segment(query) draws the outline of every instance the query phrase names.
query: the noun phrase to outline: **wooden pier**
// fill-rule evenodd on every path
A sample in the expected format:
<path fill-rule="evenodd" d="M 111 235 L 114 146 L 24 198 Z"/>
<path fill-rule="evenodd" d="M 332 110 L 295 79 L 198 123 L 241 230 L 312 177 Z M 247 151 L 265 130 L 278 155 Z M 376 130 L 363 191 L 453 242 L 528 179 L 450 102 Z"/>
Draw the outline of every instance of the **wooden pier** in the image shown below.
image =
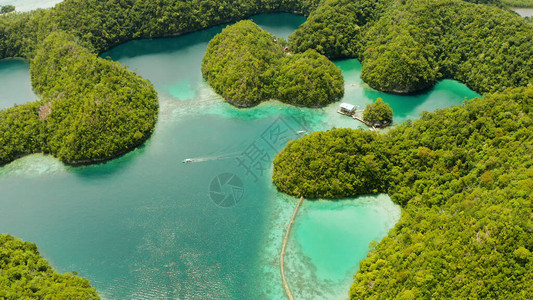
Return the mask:
<path fill-rule="evenodd" d="M 352 117 L 356 114 L 359 113 L 361 113 L 365 110 L 356 110 L 352 113 L 346 112 L 347 111 L 343 111 L 340 109 L 336 111 L 339 112 L 337 113 L 344 115 Z"/>
<path fill-rule="evenodd" d="M 294 300 L 293 296 L 290 290 L 290 288 L 287 282 L 284 271 L 284 257 L 287 244 L 290 232 L 294 221 L 298 211 L 304 199 L 302 195 L 296 207 L 292 217 L 290 221 L 286 230 L 286 233 L 283 242 L 280 257 L 280 266 L 283 283 L 285 291 L 287 296 L 290 300 Z"/>
<path fill-rule="evenodd" d="M 352 113 L 347 112 L 340 109 L 336 111 L 339 112 L 337 113 L 351 117 L 354 119 L 359 121 L 368 126 L 373 130 L 377 132 L 379 128 L 383 128 L 388 126 L 392 123 L 386 122 L 382 124 L 373 124 L 370 122 L 366 121 L 362 118 L 356 114 L 364 112 L 364 110 L 356 110 Z"/>
<path fill-rule="evenodd" d="M 374 125 L 367 121 L 366 121 L 363 119 L 359 117 L 354 114 L 352 117 L 353 117 L 353 119 L 357 120 L 372 128 L 372 130 L 377 131 L 377 129 Z"/>

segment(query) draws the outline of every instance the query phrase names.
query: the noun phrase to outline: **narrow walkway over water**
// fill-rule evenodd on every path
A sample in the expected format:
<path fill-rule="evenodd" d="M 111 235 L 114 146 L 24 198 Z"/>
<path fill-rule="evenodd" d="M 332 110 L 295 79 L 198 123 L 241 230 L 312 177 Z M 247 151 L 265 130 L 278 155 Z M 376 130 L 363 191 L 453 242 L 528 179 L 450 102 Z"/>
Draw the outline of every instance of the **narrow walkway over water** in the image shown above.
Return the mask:
<path fill-rule="evenodd" d="M 295 218 L 300 207 L 303 201 L 303 196 L 302 196 L 299 201 L 296 207 L 292 217 L 287 228 L 285 237 L 284 238 L 281 251 L 280 258 L 280 266 L 283 283 L 285 291 L 289 299 L 292 300 L 294 299 L 289 286 L 286 279 L 284 271 L 284 257 L 289 235 Z"/>

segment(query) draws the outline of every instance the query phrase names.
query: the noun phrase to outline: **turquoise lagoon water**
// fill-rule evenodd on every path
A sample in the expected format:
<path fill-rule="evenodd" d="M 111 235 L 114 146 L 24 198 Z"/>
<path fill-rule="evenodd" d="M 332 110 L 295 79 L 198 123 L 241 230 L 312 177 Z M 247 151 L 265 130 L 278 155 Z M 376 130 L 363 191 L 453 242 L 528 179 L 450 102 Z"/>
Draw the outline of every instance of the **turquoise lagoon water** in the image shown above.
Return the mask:
<path fill-rule="evenodd" d="M 64 0 L 0 0 L 0 6 L 9 5 L 14 5 L 16 9 L 17 12 L 24 12 L 34 10 L 40 8 L 47 8 L 52 7 L 58 3 L 62 2 Z"/>
<path fill-rule="evenodd" d="M 144 146 L 120 158 L 104 164 L 74 168 L 65 166 L 48 155 L 31 155 L 0 168 L 0 231 L 37 243 L 42 253 L 59 272 L 77 271 L 92 282 L 104 299 L 284 299 L 279 268 L 279 253 L 284 232 L 298 200 L 278 192 L 271 182 L 272 158 L 288 139 L 299 138 L 297 131 L 325 130 L 334 127 L 361 127 L 360 123 L 336 113 L 337 103 L 321 109 L 295 108 L 273 100 L 250 109 L 238 109 L 227 104 L 208 87 L 201 77 L 200 63 L 208 42 L 222 27 L 210 29 L 174 38 L 131 41 L 103 54 L 121 62 L 154 84 L 160 96 L 160 116 L 154 135 Z M 317 200 L 304 202 L 293 228 L 286 255 L 286 274 L 296 299 L 345 299 L 353 277 L 372 240 L 380 240 L 400 217 L 400 209 L 384 194 L 337 201 Z M 336 62 L 345 75 L 346 93 L 343 101 L 362 106 L 380 96 L 394 107 L 396 122 L 417 117 L 418 112 L 456 104 L 477 95 L 458 82 L 445 80 L 426 93 L 413 96 L 393 96 L 374 91 L 360 80 L 360 65 L 355 59 Z M 302 17 L 284 14 L 254 16 L 256 22 L 280 36 L 286 36 L 304 21 Z M 237 188 L 235 207 L 221 207 L 214 196 L 219 190 L 212 184 L 224 173 L 235 174 L 242 181 L 230 187 Z M 262 154 L 253 166 L 247 163 L 253 152 Z M 269 137 L 279 128 L 285 135 L 277 141 Z M 180 163 L 184 158 L 194 158 L 197 162 L 189 164 Z"/>
<path fill-rule="evenodd" d="M 511 7 L 510 9 L 514 11 L 520 15 L 520 16 L 525 17 L 533 17 L 533 8 L 527 8 Z"/>
<path fill-rule="evenodd" d="M 34 101 L 38 99 L 36 95 L 33 92 L 30 81 L 29 63 L 23 59 L 4 59 L 0 61 L 0 110 L 11 107 L 15 104 L 22 104 Z"/>

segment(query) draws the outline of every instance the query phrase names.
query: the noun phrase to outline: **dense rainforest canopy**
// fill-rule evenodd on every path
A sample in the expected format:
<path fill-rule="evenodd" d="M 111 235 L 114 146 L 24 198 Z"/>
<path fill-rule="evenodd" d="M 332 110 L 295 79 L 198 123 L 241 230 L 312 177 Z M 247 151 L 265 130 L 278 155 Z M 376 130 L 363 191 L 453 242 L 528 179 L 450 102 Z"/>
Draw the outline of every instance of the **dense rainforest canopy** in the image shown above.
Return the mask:
<path fill-rule="evenodd" d="M 236 106 L 245 107 L 256 105 L 265 100 L 277 99 L 290 104 L 313 107 L 323 106 L 342 98 L 344 91 L 344 83 L 341 71 L 330 61 L 324 56 L 311 49 L 303 53 L 293 54 L 284 52 L 283 46 L 278 43 L 276 37 L 266 32 L 250 20 L 246 20 L 227 27 L 209 42 L 202 64 L 202 74 L 216 92 L 220 94 L 230 103 Z"/>
<path fill-rule="evenodd" d="M 95 289 L 91 287 L 88 281 L 71 273 L 61 274 L 56 273 L 50 266 L 47 261 L 41 257 L 35 244 L 23 241 L 10 235 L 0 234 L 0 299 L 12 300 L 23 299 L 68 299 L 91 300 L 100 299 Z"/>
<path fill-rule="evenodd" d="M 372 87 L 382 91 L 401 93 L 407 93 L 432 87 L 437 80 L 444 78 L 454 78 L 464 83 L 477 92 L 481 93 L 501 91 L 507 87 L 526 86 L 533 78 L 533 28 L 512 11 L 502 9 L 496 5 L 480 5 L 457 0 L 439 0 L 435 1 L 413 0 L 408 1 L 376 0 L 349 1 L 345 0 L 326 0 L 321 6 L 311 13 L 307 21 L 290 36 L 290 48 L 295 51 L 302 51 L 313 48 L 331 58 L 348 57 L 356 57 L 362 61 L 362 79 Z M 471 2 L 496 3 L 498 1 L 473 1 Z"/>
<path fill-rule="evenodd" d="M 310 17 L 290 38 L 290 49 L 294 52 L 304 52 L 311 48 L 331 58 L 355 57 L 363 61 L 363 77 L 372 86 L 385 91 L 406 92 L 431 86 L 437 79 L 450 77 L 460 80 L 476 91 L 482 93 L 502 90 L 517 85 L 524 86 L 532 79 L 532 65 L 531 28 L 519 15 L 499 7 L 499 1 L 423 0 L 398 1 L 394 0 L 372 0 L 350 1 L 346 0 L 258 1 L 246 0 L 234 1 L 230 4 L 220 0 L 184 1 L 173 0 L 153 1 L 127 0 L 120 1 L 66 0 L 52 9 L 5 15 L 0 18 L 0 58 L 13 56 L 32 57 L 37 46 L 51 31 L 64 30 L 78 37 L 98 53 L 125 41 L 136 38 L 150 38 L 188 32 L 239 19 L 258 13 L 279 11 L 298 12 Z M 389 65 L 390 70 L 380 69 L 376 59 Z M 418 56 L 410 55 L 402 46 L 415 52 Z M 394 64 L 393 56 L 399 56 L 398 63 Z M 468 2 L 491 3 L 495 5 L 477 4 Z"/>
<path fill-rule="evenodd" d="M 30 59 L 33 85 L 42 100 L 0 111 L 0 165 L 27 153 L 48 152 L 67 162 L 94 162 L 112 158 L 141 144 L 153 130 L 157 115 L 157 97 L 152 86 L 119 64 L 98 58 L 97 54 L 128 40 L 181 34 L 240 19 L 259 13 L 284 11 L 304 14 L 309 18 L 289 39 L 290 52 L 304 54 L 287 63 L 305 65 L 319 58 L 311 49 L 330 58 L 355 57 L 362 61 L 364 80 L 371 86 L 384 91 L 403 93 L 428 88 L 441 78 L 456 78 L 484 96 L 463 106 L 427 114 L 419 121 L 404 124 L 384 135 L 348 130 L 338 130 L 313 134 L 292 144 L 276 158 L 274 180 L 279 188 L 290 194 L 336 198 L 364 193 L 387 192 L 404 208 L 402 220 L 362 263 L 351 291 L 354 299 L 400 296 L 404 298 L 532 298 L 532 192 L 532 97 L 531 86 L 533 75 L 533 27 L 514 13 L 502 8 L 498 0 L 375 0 L 226 1 L 218 0 L 167 0 L 153 1 L 131 0 L 66 0 L 52 9 L 3 14 L 0 18 L 0 58 L 19 56 Z M 39 273 L 12 277 L 9 282 L 1 278 L 5 273 L 2 265 L 0 286 L 24 285 Z M 291 86 L 283 86 L 284 82 L 274 82 L 280 92 L 292 98 Z M 298 83 L 309 78 L 295 71 L 284 73 Z M 19 250 L 8 249 L 2 254 L 9 259 Z M 52 284 L 54 279 L 38 277 L 43 285 Z"/>
<path fill-rule="evenodd" d="M 124 1 L 66 0 L 53 8 L 23 13 L 5 14 L 0 17 L 0 58 L 11 57 L 24 57 L 30 59 L 34 91 L 42 98 L 37 102 L 18 106 L 0 112 L 0 166 L 23 155 L 39 152 L 50 153 L 67 163 L 93 163 L 113 158 L 130 150 L 143 143 L 153 132 L 157 117 L 158 107 L 156 93 L 152 85 L 129 71 L 119 64 L 109 62 L 97 57 L 97 54 L 128 40 L 135 38 L 163 36 L 188 32 L 244 18 L 257 13 L 275 11 L 288 11 L 306 14 L 317 5 L 318 0 L 294 2 L 282 1 L 254 1 L 246 0 L 227 3 L 220 1 L 188 1 L 168 0 L 155 2 L 128 0 Z M 41 50 L 52 46 L 62 48 L 49 54 Z M 60 44 L 67 40 L 71 41 L 71 48 Z M 301 57 L 316 57 L 308 54 Z M 326 58 L 315 58 L 322 62 Z"/>

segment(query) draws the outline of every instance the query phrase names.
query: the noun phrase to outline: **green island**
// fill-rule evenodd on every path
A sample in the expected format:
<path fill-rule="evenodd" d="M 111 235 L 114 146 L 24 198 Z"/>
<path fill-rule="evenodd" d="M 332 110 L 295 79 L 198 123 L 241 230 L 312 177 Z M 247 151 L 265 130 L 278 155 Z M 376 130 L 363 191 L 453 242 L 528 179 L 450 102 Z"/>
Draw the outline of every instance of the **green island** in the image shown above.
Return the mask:
<path fill-rule="evenodd" d="M 363 119 L 371 124 L 376 127 L 385 127 L 390 125 L 393 121 L 393 111 L 388 103 L 384 102 L 382 98 L 378 98 L 374 103 L 368 103 L 363 113 Z"/>
<path fill-rule="evenodd" d="M 111 159 L 142 143 L 152 133 L 157 117 L 157 95 L 150 84 L 118 64 L 98 57 L 79 44 L 75 38 L 63 32 L 54 32 L 46 38 L 37 50 L 31 64 L 31 73 L 33 88 L 41 97 L 40 101 L 11 108 L 0 112 L 0 127 L 3 133 L 0 151 L 0 164 L 9 162 L 23 155 L 38 152 L 50 153 L 69 164 L 85 164 Z"/>
<path fill-rule="evenodd" d="M 223 96 L 227 102 L 239 107 L 247 107 L 259 104 L 262 100 L 277 99 L 289 104 L 312 107 L 324 106 L 341 98 L 344 92 L 344 84 L 341 71 L 328 59 L 314 50 L 310 50 L 292 55 L 271 35 L 251 21 L 246 20 L 227 27 L 210 41 L 202 62 L 202 74 L 216 92 Z"/>
<path fill-rule="evenodd" d="M 4 234 L 0 234 L 0 299 L 52 299 L 74 299 L 87 300 L 100 299 L 95 289 L 91 287 L 88 281 L 71 273 L 61 274 L 56 273 L 50 266 L 47 261 L 42 258 L 35 244 L 29 242 L 25 242 L 17 238 Z"/>
<path fill-rule="evenodd" d="M 0 165 L 4 165 L 24 155 L 41 152 L 51 154 L 68 164 L 91 164 L 115 158 L 139 146 L 151 136 L 157 120 L 158 108 L 157 95 L 152 85 L 121 65 L 97 57 L 99 53 L 132 39 L 160 37 L 186 33 L 237 20 L 262 12 L 287 11 L 306 14 L 317 5 L 318 1 L 300 3 L 285 1 L 264 1 L 260 3 L 248 0 L 226 6 L 220 1 L 202 1 L 202 5 L 189 1 L 168 0 L 160 2 L 134 1 L 130 3 L 111 1 L 95 1 L 67 0 L 50 9 L 40 9 L 23 13 L 5 14 L 0 17 L 0 58 L 21 57 L 29 59 L 32 72 L 32 85 L 41 100 L 0 111 L 0 126 L 2 134 L 0 138 Z M 314 53 L 306 53 L 292 63 L 304 61 L 325 61 Z M 56 56 L 47 56 L 46 49 L 57 47 Z M 280 91 L 287 95 L 293 93 L 292 89 L 280 87 Z M 54 70 L 49 76 L 41 71 Z M 60 44 L 68 40 L 70 47 Z M 306 80 L 295 75 L 294 80 Z M 85 68 L 87 64 L 91 66 L 89 70 Z"/>
<path fill-rule="evenodd" d="M 313 68 L 313 64 L 332 66 L 318 53 L 330 58 L 356 57 L 363 63 L 363 81 L 377 90 L 395 93 L 410 93 L 430 88 L 440 79 L 451 78 L 461 81 L 484 96 L 461 106 L 424 114 L 421 120 L 404 123 L 383 134 L 347 129 L 313 133 L 291 143 L 275 157 L 273 180 L 278 189 L 288 194 L 316 198 L 339 198 L 377 192 L 388 193 L 403 209 L 401 220 L 361 263 L 350 292 L 351 298 L 490 298 L 529 299 L 533 297 L 531 281 L 533 274 L 532 160 L 533 146 L 533 28 L 530 22 L 501 7 L 500 1 L 422 0 L 400 1 L 393 0 L 257 1 L 125 1 L 67 0 L 50 9 L 4 14 L 0 17 L 0 58 L 21 57 L 29 59 L 33 87 L 41 100 L 0 111 L 0 166 L 30 153 L 49 153 L 69 164 L 88 164 L 112 159 L 144 143 L 154 131 L 158 112 L 157 95 L 152 85 L 120 64 L 98 57 L 99 53 L 132 39 L 151 38 L 182 34 L 242 19 L 261 12 L 291 12 L 305 15 L 309 18 L 290 38 L 288 46 L 293 56 L 284 55 L 281 49 L 264 54 L 282 62 L 271 79 L 289 77 L 297 85 L 274 81 L 247 104 L 236 99 L 236 105 L 249 106 L 272 97 L 294 101 L 296 105 L 321 106 L 339 96 L 339 89 L 304 98 L 294 98 L 316 73 L 302 75 L 303 68 Z M 65 298 L 99 298 L 86 281 L 70 274 L 58 275 L 40 258 L 35 245 L 2 235 L 0 285 L 9 297 L 41 298 L 66 292 Z M 219 89 L 215 80 L 212 87 L 223 94 L 228 85 L 222 82 Z M 250 89 L 234 91 L 254 94 L 254 81 Z M 262 74 L 254 71 L 247 74 L 253 78 Z M 222 57 L 231 60 L 231 52 Z"/>

